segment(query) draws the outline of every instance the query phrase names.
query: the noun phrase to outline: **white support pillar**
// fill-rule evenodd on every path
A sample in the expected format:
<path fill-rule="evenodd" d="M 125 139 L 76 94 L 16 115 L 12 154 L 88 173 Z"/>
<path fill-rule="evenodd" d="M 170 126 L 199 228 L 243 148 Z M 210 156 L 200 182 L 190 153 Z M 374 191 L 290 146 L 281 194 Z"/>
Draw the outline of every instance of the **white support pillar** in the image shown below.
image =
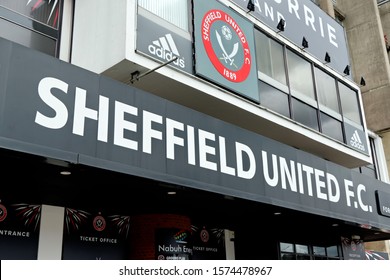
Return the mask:
<path fill-rule="evenodd" d="M 235 235 L 234 231 L 232 231 L 225 229 L 224 235 L 225 233 L 225 241 L 226 255 L 226 259 L 229 260 L 235 260 L 235 254 L 234 239 Z"/>
<path fill-rule="evenodd" d="M 38 260 L 61 260 L 62 253 L 63 233 L 64 217 L 65 209 L 62 207 L 52 206 L 46 205 L 42 205 L 41 220 L 39 240 L 38 251 Z"/>

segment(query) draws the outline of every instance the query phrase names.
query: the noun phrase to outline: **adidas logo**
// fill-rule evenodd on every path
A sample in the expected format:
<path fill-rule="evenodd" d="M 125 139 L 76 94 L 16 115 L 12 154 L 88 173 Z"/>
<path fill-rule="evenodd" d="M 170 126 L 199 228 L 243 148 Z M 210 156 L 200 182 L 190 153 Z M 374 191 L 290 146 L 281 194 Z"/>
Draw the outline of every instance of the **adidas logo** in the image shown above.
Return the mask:
<path fill-rule="evenodd" d="M 174 57 L 178 57 L 178 59 L 172 63 L 181 68 L 185 68 L 185 62 L 183 58 L 181 58 L 179 52 L 171 34 L 166 34 L 165 36 L 161 37 L 157 40 L 153 41 L 152 44 L 149 45 L 148 49 L 151 54 L 158 57 L 163 60 L 168 61 L 174 58 Z"/>
<path fill-rule="evenodd" d="M 350 140 L 350 144 L 351 146 L 356 148 L 362 151 L 365 151 L 365 148 L 357 130 L 356 129 Z"/>

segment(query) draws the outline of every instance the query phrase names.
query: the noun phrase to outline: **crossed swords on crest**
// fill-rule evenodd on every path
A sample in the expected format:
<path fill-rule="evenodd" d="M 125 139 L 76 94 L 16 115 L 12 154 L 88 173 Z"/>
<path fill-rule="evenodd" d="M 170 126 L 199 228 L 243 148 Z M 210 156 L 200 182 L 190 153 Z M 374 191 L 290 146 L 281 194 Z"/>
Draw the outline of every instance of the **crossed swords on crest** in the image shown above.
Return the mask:
<path fill-rule="evenodd" d="M 216 35 L 218 43 L 223 52 L 222 57 L 219 59 L 222 59 L 226 62 L 224 63 L 229 63 L 237 68 L 238 68 L 236 64 L 234 62 L 234 58 L 236 55 L 238 51 L 238 44 L 237 42 L 234 44 L 232 52 L 229 55 L 227 52 L 222 42 L 222 39 L 220 35 L 216 29 Z"/>

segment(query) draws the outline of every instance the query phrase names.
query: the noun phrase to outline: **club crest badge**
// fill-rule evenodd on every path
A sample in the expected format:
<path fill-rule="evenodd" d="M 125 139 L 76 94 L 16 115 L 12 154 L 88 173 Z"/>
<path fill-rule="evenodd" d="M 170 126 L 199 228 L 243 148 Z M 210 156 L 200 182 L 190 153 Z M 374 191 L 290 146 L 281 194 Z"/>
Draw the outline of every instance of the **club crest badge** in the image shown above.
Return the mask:
<path fill-rule="evenodd" d="M 99 215 L 95 217 L 93 221 L 93 226 L 96 231 L 103 231 L 106 227 L 106 222 L 103 216 Z"/>
<path fill-rule="evenodd" d="M 209 59 L 217 71 L 226 79 L 232 82 L 237 83 L 245 81 L 249 74 L 251 69 L 251 53 L 247 38 L 237 22 L 230 16 L 222 10 L 209 10 L 204 16 L 202 22 L 202 41 Z"/>
<path fill-rule="evenodd" d="M 200 239 L 203 241 L 201 242 L 207 243 L 209 240 L 210 236 L 207 230 L 203 228 L 200 233 Z"/>
<path fill-rule="evenodd" d="M 0 204 L 0 222 L 4 221 L 6 219 L 7 215 L 8 214 L 7 209 L 4 205 Z"/>

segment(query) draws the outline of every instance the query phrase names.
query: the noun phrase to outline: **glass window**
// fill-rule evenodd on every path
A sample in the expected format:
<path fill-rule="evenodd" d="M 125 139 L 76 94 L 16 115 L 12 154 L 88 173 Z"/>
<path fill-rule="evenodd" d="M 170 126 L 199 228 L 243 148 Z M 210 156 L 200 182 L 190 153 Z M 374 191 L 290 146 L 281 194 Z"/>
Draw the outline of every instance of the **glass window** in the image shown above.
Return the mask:
<path fill-rule="evenodd" d="M 306 245 L 280 242 L 280 260 L 319 260 L 336 259 L 340 259 L 339 252 L 339 247 L 338 245 L 326 247 L 313 245 L 311 244 Z"/>
<path fill-rule="evenodd" d="M 302 254 L 309 254 L 309 250 L 307 245 L 301 245 L 297 244 L 296 247 L 296 252 Z"/>
<path fill-rule="evenodd" d="M 56 40 L 45 36 L 41 33 L 33 32 L 32 31 L 10 22 L 6 20 L 0 18 L 0 37 L 4 38 L 11 41 L 45 53 L 50 55 L 55 56 L 56 50 Z"/>
<path fill-rule="evenodd" d="M 293 52 L 289 50 L 287 52 L 287 60 L 289 81 L 291 89 L 292 94 L 295 96 L 299 95 L 303 95 L 307 97 L 312 100 L 316 100 L 315 99 L 312 70 L 311 65 L 309 62 Z"/>
<path fill-rule="evenodd" d="M 319 129 L 317 113 L 316 109 L 296 99 L 293 99 L 292 104 L 292 109 L 293 119 L 300 123 L 312 128 L 318 131 Z"/>
<path fill-rule="evenodd" d="M 326 252 L 325 247 L 313 246 L 313 254 L 319 256 L 326 256 Z"/>
<path fill-rule="evenodd" d="M 314 260 L 327 260 L 327 257 L 323 256 L 314 256 Z"/>
<path fill-rule="evenodd" d="M 336 246 L 330 246 L 326 248 L 327 256 L 333 258 L 337 258 L 341 257 L 339 255 L 338 247 Z"/>
<path fill-rule="evenodd" d="M 370 165 L 368 166 L 364 166 L 360 168 L 361 173 L 365 175 L 369 176 L 373 178 L 377 178 L 376 172 L 374 166 L 375 165 Z"/>
<path fill-rule="evenodd" d="M 288 95 L 269 85 L 260 81 L 259 81 L 260 103 L 261 105 L 289 118 L 290 116 L 290 111 L 289 106 Z"/>
<path fill-rule="evenodd" d="M 62 5 L 62 1 L 22 0 L 0 0 L 0 37 L 53 56 L 57 55 L 58 44 L 59 40 L 59 23 Z"/>
<path fill-rule="evenodd" d="M 162 18 L 167 21 L 187 31 L 189 30 L 188 23 L 188 9 L 187 5 L 188 5 L 186 0 L 158 0 L 160 1 L 152 0 L 138 0 L 138 5 L 147 10 Z"/>
<path fill-rule="evenodd" d="M 356 171 L 369 176 L 376 179 L 380 179 L 380 178 L 377 167 L 379 166 L 378 158 L 375 146 L 375 141 L 371 136 L 369 139 L 371 151 L 371 153 L 373 160 L 373 164 L 368 164 L 370 165 L 355 168 Z"/>
<path fill-rule="evenodd" d="M 317 94 L 319 103 L 324 106 L 325 106 L 338 113 L 340 113 L 339 104 L 336 86 L 336 81 L 333 77 L 321 70 L 317 68 L 314 68 L 315 71 L 316 85 Z"/>
<path fill-rule="evenodd" d="M 291 243 L 285 243 L 281 242 L 280 244 L 280 248 L 282 252 L 292 252 L 296 251 L 294 249 L 294 245 Z"/>
<path fill-rule="evenodd" d="M 369 174 L 372 174 L 372 178 L 373 177 L 377 179 L 380 179 L 379 168 L 379 163 L 377 151 L 375 141 L 375 139 L 371 137 L 369 137 L 369 141 L 370 145 L 371 153 L 373 160 L 373 164 L 368 165 L 367 168 L 368 169 L 372 170 L 373 171 Z"/>
<path fill-rule="evenodd" d="M 309 255 L 297 255 L 297 260 L 310 260 L 311 259 Z"/>
<path fill-rule="evenodd" d="M 62 2 L 57 0 L 58 1 L 26 0 L 0 0 L 0 5 L 8 8 L 14 11 L 27 17 L 35 20 L 39 22 L 50 26 L 58 30 L 59 22 L 59 8 Z"/>
<path fill-rule="evenodd" d="M 255 39 L 256 51 L 257 67 L 260 72 L 270 77 L 280 83 L 286 86 L 286 78 L 284 58 L 283 50 L 283 46 L 270 38 L 261 32 L 255 29 Z"/>
<path fill-rule="evenodd" d="M 340 82 L 338 83 L 339 87 L 340 97 L 342 109 L 343 116 L 351 121 L 352 121 L 358 124 L 362 124 L 362 123 L 358 98 L 357 91 L 353 90 L 342 83 Z"/>
<path fill-rule="evenodd" d="M 296 258 L 295 259 L 295 254 L 282 253 L 281 255 L 281 259 L 284 260 L 295 260 Z"/>
<path fill-rule="evenodd" d="M 321 127 L 322 133 L 326 135 L 342 142 L 344 142 L 342 123 L 338 120 L 328 115 L 321 112 Z"/>

